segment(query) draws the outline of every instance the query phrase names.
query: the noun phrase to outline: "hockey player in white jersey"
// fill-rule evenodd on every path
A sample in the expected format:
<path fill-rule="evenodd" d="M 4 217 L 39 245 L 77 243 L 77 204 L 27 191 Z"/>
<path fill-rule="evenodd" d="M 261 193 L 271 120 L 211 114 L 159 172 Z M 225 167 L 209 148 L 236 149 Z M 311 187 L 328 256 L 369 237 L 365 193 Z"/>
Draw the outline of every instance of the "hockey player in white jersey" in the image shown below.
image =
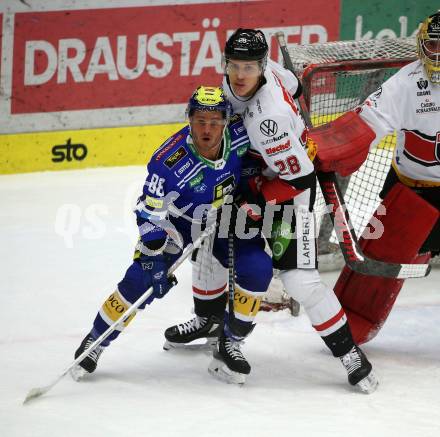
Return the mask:
<path fill-rule="evenodd" d="M 383 237 L 368 242 L 368 249 L 376 258 L 386 261 L 415 262 L 426 263 L 430 257 L 440 253 L 440 159 L 440 10 L 424 20 L 417 33 L 417 46 L 418 60 L 407 65 L 390 78 L 355 111 L 375 133 L 375 140 L 371 143 L 372 148 L 386 135 L 396 132 L 397 139 L 391 166 L 380 195 L 386 208 L 386 214 L 381 220 L 385 231 Z M 336 284 L 335 291 L 350 318 L 354 338 L 361 343 L 371 340 L 381 329 L 403 285 L 402 280 L 371 277 L 367 287 L 363 277 L 345 269 Z"/>
<path fill-rule="evenodd" d="M 274 212 L 273 223 L 268 239 L 272 250 L 273 267 L 281 271 L 280 277 L 287 292 L 302 305 L 309 317 L 313 326 L 335 357 L 339 357 L 347 371 L 350 384 L 367 393 L 374 391 L 377 385 L 377 379 L 367 358 L 353 340 L 345 314 L 332 290 L 322 283 L 317 268 L 315 222 L 313 214 L 316 186 L 316 177 L 312 161 L 313 153 L 307 149 L 307 130 L 294 100 L 301 92 L 301 86 L 294 75 L 274 62 L 267 59 L 268 45 L 262 32 L 254 29 L 238 29 L 226 43 L 224 65 L 225 71 L 224 88 L 233 106 L 234 111 L 241 114 L 251 142 L 250 154 L 260 161 L 264 169 L 262 174 L 247 179 L 239 205 L 248 213 L 251 220 L 263 222 Z M 193 284 L 198 290 L 205 289 L 204 302 L 206 308 L 211 291 L 223 282 L 224 273 L 219 270 L 209 278 L 196 263 Z M 211 372 L 222 367 L 217 351 L 210 366 Z M 182 331 L 183 324 L 172 327 L 174 334 Z M 168 340 L 180 341 L 175 334 L 171 340 L 168 329 L 165 334 Z M 193 332 L 199 331 L 195 323 Z"/>
<path fill-rule="evenodd" d="M 376 139 L 370 146 L 374 147 L 383 137 L 396 131 L 397 141 L 391 168 L 384 186 L 383 198 L 391 187 L 398 181 L 411 188 L 430 203 L 438 208 L 440 207 L 440 11 L 425 19 L 420 28 L 417 37 L 417 48 L 419 60 L 407 65 L 389 79 L 374 93 L 368 97 L 360 109 L 360 115 L 376 133 Z M 431 235 L 424 245 L 424 249 L 438 252 L 440 244 L 437 236 L 437 243 L 433 245 L 435 236 Z M 434 232 L 439 235 L 440 231 L 438 222 Z"/>

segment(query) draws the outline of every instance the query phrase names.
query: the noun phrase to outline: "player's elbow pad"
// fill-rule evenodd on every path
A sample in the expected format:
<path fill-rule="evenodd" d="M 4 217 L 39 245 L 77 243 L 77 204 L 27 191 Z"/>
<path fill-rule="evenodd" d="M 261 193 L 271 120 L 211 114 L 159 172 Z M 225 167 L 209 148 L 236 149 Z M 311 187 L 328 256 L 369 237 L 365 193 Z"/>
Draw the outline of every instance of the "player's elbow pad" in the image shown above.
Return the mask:
<path fill-rule="evenodd" d="M 167 237 L 165 230 L 151 222 L 143 219 L 137 216 L 137 222 L 139 233 L 140 238 L 144 244 L 148 244 L 152 241 L 160 241 L 164 242 Z"/>
<path fill-rule="evenodd" d="M 153 251 L 156 251 L 164 247 L 166 240 L 166 238 L 159 238 L 161 239 L 153 240 L 143 241 L 144 246 Z"/>

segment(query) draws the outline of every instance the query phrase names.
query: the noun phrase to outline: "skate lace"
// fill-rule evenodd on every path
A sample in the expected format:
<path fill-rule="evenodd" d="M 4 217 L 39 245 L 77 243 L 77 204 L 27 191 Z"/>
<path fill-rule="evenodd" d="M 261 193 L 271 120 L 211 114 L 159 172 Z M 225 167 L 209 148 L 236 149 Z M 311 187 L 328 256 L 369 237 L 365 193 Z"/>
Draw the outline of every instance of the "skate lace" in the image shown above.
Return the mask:
<path fill-rule="evenodd" d="M 193 332 L 202 327 L 206 324 L 208 318 L 206 317 L 200 317 L 196 316 L 196 317 L 182 324 L 178 324 L 178 329 L 180 334 L 188 334 Z"/>
<path fill-rule="evenodd" d="M 341 361 L 344 366 L 346 369 L 349 375 L 356 371 L 357 370 L 362 367 L 361 358 L 361 357 L 356 347 L 354 346 L 348 353 L 341 357 Z"/>
<path fill-rule="evenodd" d="M 245 361 L 245 359 L 240 349 L 241 345 L 241 342 L 234 341 L 228 338 L 225 342 L 225 348 L 227 352 L 233 359 Z"/>
<path fill-rule="evenodd" d="M 88 357 L 92 359 L 96 364 L 98 360 L 104 349 L 102 346 L 98 346 L 88 354 Z M 87 350 L 93 344 L 95 340 L 93 338 L 89 337 L 86 342 L 85 345 L 84 350 Z"/>

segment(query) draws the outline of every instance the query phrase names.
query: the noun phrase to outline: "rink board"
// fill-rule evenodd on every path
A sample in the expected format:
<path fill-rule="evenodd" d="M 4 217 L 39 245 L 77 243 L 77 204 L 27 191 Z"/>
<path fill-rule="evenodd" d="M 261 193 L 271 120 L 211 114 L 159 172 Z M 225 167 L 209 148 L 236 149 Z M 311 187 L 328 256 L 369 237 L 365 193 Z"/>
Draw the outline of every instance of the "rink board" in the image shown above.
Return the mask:
<path fill-rule="evenodd" d="M 51 170 L 82 169 L 82 168 L 146 164 L 154 151 L 171 135 L 182 127 L 182 123 L 160 125 L 113 128 L 91 129 L 4 135 L 0 135 L 0 174 L 7 174 Z"/>

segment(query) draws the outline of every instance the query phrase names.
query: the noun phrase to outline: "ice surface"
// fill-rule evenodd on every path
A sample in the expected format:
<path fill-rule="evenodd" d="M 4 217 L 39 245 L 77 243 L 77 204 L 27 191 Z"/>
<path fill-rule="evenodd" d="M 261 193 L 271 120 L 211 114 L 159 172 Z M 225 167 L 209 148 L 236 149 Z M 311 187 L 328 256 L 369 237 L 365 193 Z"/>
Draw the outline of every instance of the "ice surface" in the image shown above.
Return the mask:
<path fill-rule="evenodd" d="M 243 388 L 227 385 L 212 378 L 206 371 L 211 358 L 207 352 L 162 351 L 164 329 L 191 316 L 190 265 L 183 265 L 177 273 L 179 284 L 163 301 L 157 301 L 138 316 L 120 337 L 102 356 L 97 372 L 78 384 L 67 376 L 48 393 L 28 406 L 21 405 L 30 388 L 48 385 L 73 361 L 73 352 L 89 329 L 96 312 L 130 264 L 136 235 L 134 218 L 130 211 L 146 175 L 143 166 L 51 173 L 0 176 L 1 333 L 0 338 L 0 435 L 5 437 L 106 436 L 272 436 L 437 437 L 440 433 L 440 271 L 435 269 L 428 278 L 407 281 L 386 324 L 378 337 L 364 347 L 380 378 L 378 392 L 368 396 L 353 392 L 346 381 L 346 374 L 338 360 L 331 356 L 303 313 L 293 319 L 287 312 L 259 314 L 257 327 L 242 349 L 252 365 L 252 372 Z M 329 285 L 336 280 L 336 273 L 322 275 Z"/>

